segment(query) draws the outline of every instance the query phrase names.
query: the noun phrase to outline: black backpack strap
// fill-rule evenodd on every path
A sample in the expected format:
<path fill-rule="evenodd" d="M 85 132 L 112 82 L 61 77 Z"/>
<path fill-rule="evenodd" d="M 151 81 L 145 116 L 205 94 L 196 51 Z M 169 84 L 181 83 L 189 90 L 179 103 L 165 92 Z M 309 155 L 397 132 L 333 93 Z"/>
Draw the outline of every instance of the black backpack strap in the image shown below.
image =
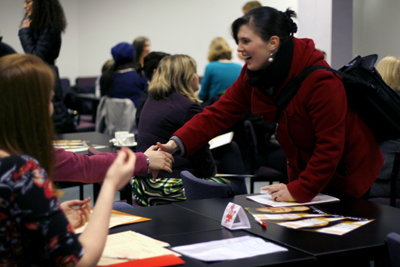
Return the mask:
<path fill-rule="evenodd" d="M 278 108 L 277 111 L 275 118 L 275 122 L 279 124 L 279 119 L 281 114 L 285 109 L 296 94 L 300 87 L 302 83 L 310 74 L 316 70 L 321 69 L 325 69 L 341 75 L 342 74 L 328 67 L 320 65 L 316 65 L 310 67 L 302 72 L 299 76 L 292 78 L 280 92 L 276 99 L 275 100 L 275 104 Z"/>

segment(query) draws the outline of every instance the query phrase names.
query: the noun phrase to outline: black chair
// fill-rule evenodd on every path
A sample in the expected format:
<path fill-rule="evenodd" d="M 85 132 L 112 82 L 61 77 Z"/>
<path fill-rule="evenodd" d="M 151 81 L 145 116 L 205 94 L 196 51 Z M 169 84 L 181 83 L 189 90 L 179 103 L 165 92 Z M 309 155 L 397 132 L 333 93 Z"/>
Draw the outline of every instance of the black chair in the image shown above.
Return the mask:
<path fill-rule="evenodd" d="M 70 83 L 70 82 L 69 78 L 60 78 L 61 86 L 63 94 L 63 97 L 65 97 L 67 93 L 71 90 Z"/>
<path fill-rule="evenodd" d="M 92 85 L 94 86 L 97 79 L 97 76 L 90 76 L 88 77 L 77 77 L 75 81 L 75 84 L 78 85 Z"/>
<path fill-rule="evenodd" d="M 211 181 L 201 179 L 196 177 L 188 171 L 181 171 L 181 177 L 184 187 L 187 200 L 194 200 L 212 198 L 224 198 L 233 197 L 235 194 L 231 185 L 227 184 L 221 184 Z"/>
<path fill-rule="evenodd" d="M 388 252 L 389 256 L 390 264 L 391 267 L 400 267 L 400 235 L 396 233 L 392 232 L 387 235 L 386 240 L 385 239 L 388 248 Z"/>
<path fill-rule="evenodd" d="M 395 206 L 400 207 L 400 200 L 396 198 L 396 192 L 397 184 L 397 180 L 400 179 L 400 150 L 396 152 L 395 156 L 394 163 L 391 175 L 391 181 L 390 202 L 390 206 L 397 207 Z M 398 263 L 400 264 L 400 260 Z"/>
<path fill-rule="evenodd" d="M 254 183 L 259 181 L 268 182 L 271 184 L 275 181 L 282 182 L 287 182 L 288 180 L 287 176 L 281 172 L 277 170 L 270 167 L 264 166 L 260 166 L 257 162 L 257 157 L 259 156 L 258 147 L 258 143 L 257 139 L 252 122 L 248 120 L 244 120 L 244 124 L 246 135 L 249 145 L 251 149 L 250 169 L 253 175 L 250 179 L 250 193 L 254 193 Z"/>
<path fill-rule="evenodd" d="M 378 197 L 367 199 L 370 201 L 381 204 L 385 205 L 389 205 L 393 207 L 400 207 L 400 199 L 396 197 L 396 194 L 397 182 L 400 178 L 400 147 L 399 149 L 395 154 L 394 162 L 393 163 L 393 167 L 391 175 L 390 188 L 390 197 L 388 198 L 382 197 Z"/>

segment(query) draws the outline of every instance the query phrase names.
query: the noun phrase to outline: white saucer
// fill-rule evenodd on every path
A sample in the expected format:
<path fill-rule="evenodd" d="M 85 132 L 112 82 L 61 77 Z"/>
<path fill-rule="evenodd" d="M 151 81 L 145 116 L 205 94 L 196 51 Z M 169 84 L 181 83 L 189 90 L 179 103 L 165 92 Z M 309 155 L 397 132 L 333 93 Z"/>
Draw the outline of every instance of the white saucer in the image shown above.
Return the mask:
<path fill-rule="evenodd" d="M 120 142 L 117 142 L 115 138 L 112 139 L 108 141 L 114 145 L 112 146 L 119 147 L 124 147 L 122 146 L 129 147 L 133 147 L 137 146 L 137 142 L 133 142 L 132 144 L 126 144 L 122 145 L 118 143 Z"/>
<path fill-rule="evenodd" d="M 122 145 L 118 144 L 114 144 L 114 146 L 119 147 L 133 147 L 137 146 L 137 142 L 135 142 L 131 144 L 126 144 Z"/>

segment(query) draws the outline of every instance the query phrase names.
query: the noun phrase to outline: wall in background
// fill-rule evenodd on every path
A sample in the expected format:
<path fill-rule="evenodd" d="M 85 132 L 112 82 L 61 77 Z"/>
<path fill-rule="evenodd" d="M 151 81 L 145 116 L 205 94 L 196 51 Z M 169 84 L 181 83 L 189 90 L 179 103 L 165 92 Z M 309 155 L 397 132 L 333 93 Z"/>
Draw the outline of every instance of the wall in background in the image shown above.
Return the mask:
<path fill-rule="evenodd" d="M 99 75 L 101 67 L 105 61 L 111 58 L 110 48 L 121 41 L 132 42 L 135 37 L 143 35 L 151 39 L 152 51 L 162 51 L 174 54 L 178 53 L 191 55 L 198 62 L 198 72 L 201 76 L 207 63 L 207 55 L 209 44 L 214 37 L 219 36 L 230 39 L 230 25 L 234 20 L 242 15 L 242 7 L 246 0 L 208 0 L 196 1 L 174 0 L 148 0 L 144 1 L 134 0 L 61 0 L 68 20 L 68 27 L 66 32 L 63 36 L 63 43 L 60 55 L 57 61 L 61 76 L 70 78 L 73 85 L 76 76 L 88 76 Z M 261 4 L 272 6 L 283 11 L 289 6 L 298 13 L 297 21 L 299 30 L 295 37 L 306 37 L 314 39 L 317 47 L 326 51 L 331 58 L 331 42 L 332 0 L 260 0 Z M 23 52 L 17 33 L 23 13 L 23 0 L 0 0 L 0 29 L 4 41 L 12 46 L 19 52 Z"/>
<path fill-rule="evenodd" d="M 400 10 L 400 1 L 396 0 L 354 0 L 353 27 L 353 56 L 359 55 L 378 54 L 379 56 L 378 60 L 389 55 L 400 57 L 400 33 L 399 35 L 400 18 L 399 14 Z"/>

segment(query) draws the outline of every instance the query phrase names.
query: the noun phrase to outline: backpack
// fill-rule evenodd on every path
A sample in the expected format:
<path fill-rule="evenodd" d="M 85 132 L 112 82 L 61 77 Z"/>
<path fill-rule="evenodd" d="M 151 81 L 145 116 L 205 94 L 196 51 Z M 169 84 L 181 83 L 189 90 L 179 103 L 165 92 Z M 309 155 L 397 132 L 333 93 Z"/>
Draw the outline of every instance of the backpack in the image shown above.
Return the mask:
<path fill-rule="evenodd" d="M 278 108 L 275 120 L 278 123 L 280 115 L 297 92 L 305 78 L 314 71 L 318 69 L 325 69 L 341 76 L 345 88 L 349 106 L 358 113 L 358 114 L 366 123 L 374 134 L 378 142 L 400 138 L 400 96 L 391 88 L 385 83 L 378 72 L 374 67 L 378 55 L 374 54 L 364 57 L 358 56 L 338 70 L 323 66 L 312 66 L 304 71 L 297 77 L 292 78 L 279 94 L 276 99 L 275 104 Z"/>

